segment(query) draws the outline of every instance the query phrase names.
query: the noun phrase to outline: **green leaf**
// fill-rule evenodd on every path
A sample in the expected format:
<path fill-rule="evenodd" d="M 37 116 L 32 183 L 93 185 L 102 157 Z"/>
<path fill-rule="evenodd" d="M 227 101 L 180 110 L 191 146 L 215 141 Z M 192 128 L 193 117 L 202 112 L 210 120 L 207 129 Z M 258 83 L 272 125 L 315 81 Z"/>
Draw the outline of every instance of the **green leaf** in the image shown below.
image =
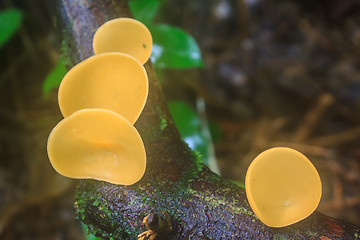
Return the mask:
<path fill-rule="evenodd" d="M 165 68 L 183 68 L 202 67 L 203 65 L 201 54 L 200 50 L 194 38 L 179 28 L 163 24 L 157 24 L 150 26 L 150 30 L 152 34 L 153 38 L 153 48 L 151 57 L 151 61 L 153 62 L 156 67 Z"/>
<path fill-rule="evenodd" d="M 67 70 L 65 66 L 64 61 L 60 59 L 57 64 L 47 76 L 45 79 L 45 81 L 43 83 L 42 89 L 43 95 L 45 98 L 49 96 L 50 91 L 58 87 L 60 84 L 63 78 L 67 72 Z"/>
<path fill-rule="evenodd" d="M 218 124 L 212 121 L 209 121 L 209 129 L 213 142 L 217 142 L 222 136 L 222 132 Z"/>
<path fill-rule="evenodd" d="M 135 19 L 136 19 L 147 25 L 151 24 L 155 16 L 158 11 L 160 5 L 158 0 L 133 0 L 129 1 L 129 6 L 132 13 Z"/>
<path fill-rule="evenodd" d="M 187 143 L 192 150 L 198 151 L 201 155 L 204 163 L 207 163 L 208 155 L 208 143 L 205 137 L 201 131 L 201 122 L 197 114 L 193 108 L 189 105 L 181 101 L 169 101 L 168 104 L 171 114 L 183 140 Z"/>
<path fill-rule="evenodd" d="M 18 29 L 21 24 L 23 17 L 23 15 L 21 11 L 13 8 L 9 8 L 0 12 L 0 47 L 2 47 L 12 36 Z"/>
<path fill-rule="evenodd" d="M 201 130 L 200 121 L 197 114 L 193 108 L 185 102 L 177 100 L 173 100 L 168 102 L 168 106 L 175 123 L 183 138 L 189 136 L 193 135 L 193 134 L 198 132 Z"/>

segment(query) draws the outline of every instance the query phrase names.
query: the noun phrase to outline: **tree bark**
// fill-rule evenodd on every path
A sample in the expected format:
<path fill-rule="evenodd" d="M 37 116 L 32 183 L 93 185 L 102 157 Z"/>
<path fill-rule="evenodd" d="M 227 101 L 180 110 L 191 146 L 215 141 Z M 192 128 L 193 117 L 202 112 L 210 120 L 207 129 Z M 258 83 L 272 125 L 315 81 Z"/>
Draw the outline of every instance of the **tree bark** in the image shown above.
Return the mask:
<path fill-rule="evenodd" d="M 78 218 L 87 225 L 92 233 L 105 239 L 169 239 L 322 239 L 360 239 L 360 227 L 328 217 L 316 212 L 306 219 L 296 224 L 282 228 L 270 228 L 260 222 L 250 208 L 243 189 L 213 173 L 205 166 L 201 164 L 198 158 L 186 145 L 182 140 L 170 116 L 162 91 L 151 64 L 145 64 L 149 77 L 149 97 L 143 112 L 135 125 L 143 139 L 147 154 L 147 168 L 144 177 L 136 184 L 129 186 L 121 186 L 93 180 L 80 180 L 75 205 Z M 49 4 L 50 12 L 54 14 L 55 25 L 61 32 L 63 40 L 62 45 L 63 51 L 68 60 L 68 67 L 72 67 L 79 62 L 93 55 L 92 44 L 92 38 L 97 28 L 109 19 L 121 17 L 129 17 L 130 13 L 125 0 L 56 0 Z"/>

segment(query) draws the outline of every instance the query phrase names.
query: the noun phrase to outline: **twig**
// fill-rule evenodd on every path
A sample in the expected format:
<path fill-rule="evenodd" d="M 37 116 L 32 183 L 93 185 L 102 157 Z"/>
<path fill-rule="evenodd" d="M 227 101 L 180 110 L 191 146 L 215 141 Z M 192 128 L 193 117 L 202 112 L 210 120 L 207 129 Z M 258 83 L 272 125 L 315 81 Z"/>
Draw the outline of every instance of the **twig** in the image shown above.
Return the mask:
<path fill-rule="evenodd" d="M 332 104 L 334 100 L 332 96 L 329 94 L 324 93 L 320 96 L 315 106 L 308 112 L 306 114 L 303 121 L 302 121 L 300 126 L 296 132 L 293 138 L 294 143 L 295 142 L 302 142 L 306 140 L 311 134 L 321 119 L 321 118 L 326 111 Z"/>
<path fill-rule="evenodd" d="M 343 144 L 347 142 L 353 141 L 358 138 L 360 138 L 360 127 L 355 127 L 355 128 L 343 131 L 339 133 L 331 134 L 316 138 L 311 140 L 310 143 L 316 145 L 325 147 L 329 147 L 338 145 Z"/>

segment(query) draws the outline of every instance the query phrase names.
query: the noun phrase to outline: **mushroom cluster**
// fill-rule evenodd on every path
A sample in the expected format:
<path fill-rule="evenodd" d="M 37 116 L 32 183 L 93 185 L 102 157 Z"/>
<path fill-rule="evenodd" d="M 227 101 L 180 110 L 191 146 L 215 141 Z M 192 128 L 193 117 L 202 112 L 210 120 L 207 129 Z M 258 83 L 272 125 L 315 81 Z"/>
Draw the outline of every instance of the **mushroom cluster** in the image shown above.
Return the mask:
<path fill-rule="evenodd" d="M 119 18 L 106 22 L 96 32 L 93 39 L 93 48 L 95 55 L 81 62 L 72 68 L 63 78 L 58 91 L 58 99 L 60 110 L 64 119 L 57 124 L 51 132 L 48 139 L 47 150 L 50 161 L 54 169 L 59 173 L 67 177 L 79 179 L 94 179 L 108 182 L 113 184 L 130 185 L 140 180 L 144 174 L 146 165 L 146 154 L 143 142 L 139 133 L 133 125 L 139 117 L 144 107 L 148 94 L 148 77 L 144 65 L 150 57 L 152 46 L 152 37 L 145 25 L 133 19 L 127 18 Z"/>
<path fill-rule="evenodd" d="M 252 162 L 248 168 L 245 180 L 245 189 L 249 204 L 256 215 L 265 225 L 272 227 L 282 227 L 290 225 L 304 219 L 314 212 L 320 201 L 322 193 L 322 184 L 318 172 L 308 158 L 301 153 L 293 149 L 285 147 L 275 147 L 267 150 L 258 155 Z"/>

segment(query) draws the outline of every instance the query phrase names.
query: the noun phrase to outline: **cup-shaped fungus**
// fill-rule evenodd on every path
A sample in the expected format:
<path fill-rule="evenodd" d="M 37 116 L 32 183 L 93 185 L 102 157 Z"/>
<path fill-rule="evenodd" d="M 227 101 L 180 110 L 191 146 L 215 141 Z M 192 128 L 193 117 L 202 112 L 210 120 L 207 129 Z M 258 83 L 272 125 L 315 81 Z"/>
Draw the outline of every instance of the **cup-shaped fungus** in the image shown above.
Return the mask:
<path fill-rule="evenodd" d="M 108 21 L 101 26 L 96 32 L 93 39 L 93 49 L 95 54 L 103 53 L 108 52 L 120 52 L 128 54 L 132 56 L 138 60 L 142 64 L 146 63 L 149 58 L 151 54 L 152 48 L 152 37 L 150 32 L 144 24 L 136 20 L 129 18 L 119 18 Z"/>
<path fill-rule="evenodd" d="M 265 151 L 258 155 L 249 166 L 246 176 L 245 183 L 246 194 L 250 205 L 257 217 L 266 225 L 272 227 L 283 227 L 297 222 L 305 218 L 315 211 L 319 203 L 322 192 L 322 187 L 320 178 L 316 169 L 310 161 L 302 154 L 294 149 L 283 147 L 276 147 Z"/>
<path fill-rule="evenodd" d="M 60 109 L 64 117 L 67 117 L 74 112 L 81 109 L 90 108 L 102 108 L 111 110 L 118 113 L 127 119 L 133 124 L 135 123 L 143 109 L 148 95 L 148 79 L 146 71 L 143 66 L 135 59 L 127 54 L 119 53 L 105 53 L 93 56 L 74 66 L 64 77 L 59 87 L 58 98 Z"/>
<path fill-rule="evenodd" d="M 54 169 L 59 173 L 67 177 L 79 179 L 88 179 L 88 178 L 105 181 L 115 184 L 129 185 L 133 184 L 141 179 L 145 171 L 146 163 L 146 155 L 144 146 L 141 138 L 138 132 L 132 124 L 120 115 L 109 110 L 103 109 L 84 109 L 76 112 L 59 122 L 52 131 L 48 139 L 47 150 L 50 161 Z"/>

